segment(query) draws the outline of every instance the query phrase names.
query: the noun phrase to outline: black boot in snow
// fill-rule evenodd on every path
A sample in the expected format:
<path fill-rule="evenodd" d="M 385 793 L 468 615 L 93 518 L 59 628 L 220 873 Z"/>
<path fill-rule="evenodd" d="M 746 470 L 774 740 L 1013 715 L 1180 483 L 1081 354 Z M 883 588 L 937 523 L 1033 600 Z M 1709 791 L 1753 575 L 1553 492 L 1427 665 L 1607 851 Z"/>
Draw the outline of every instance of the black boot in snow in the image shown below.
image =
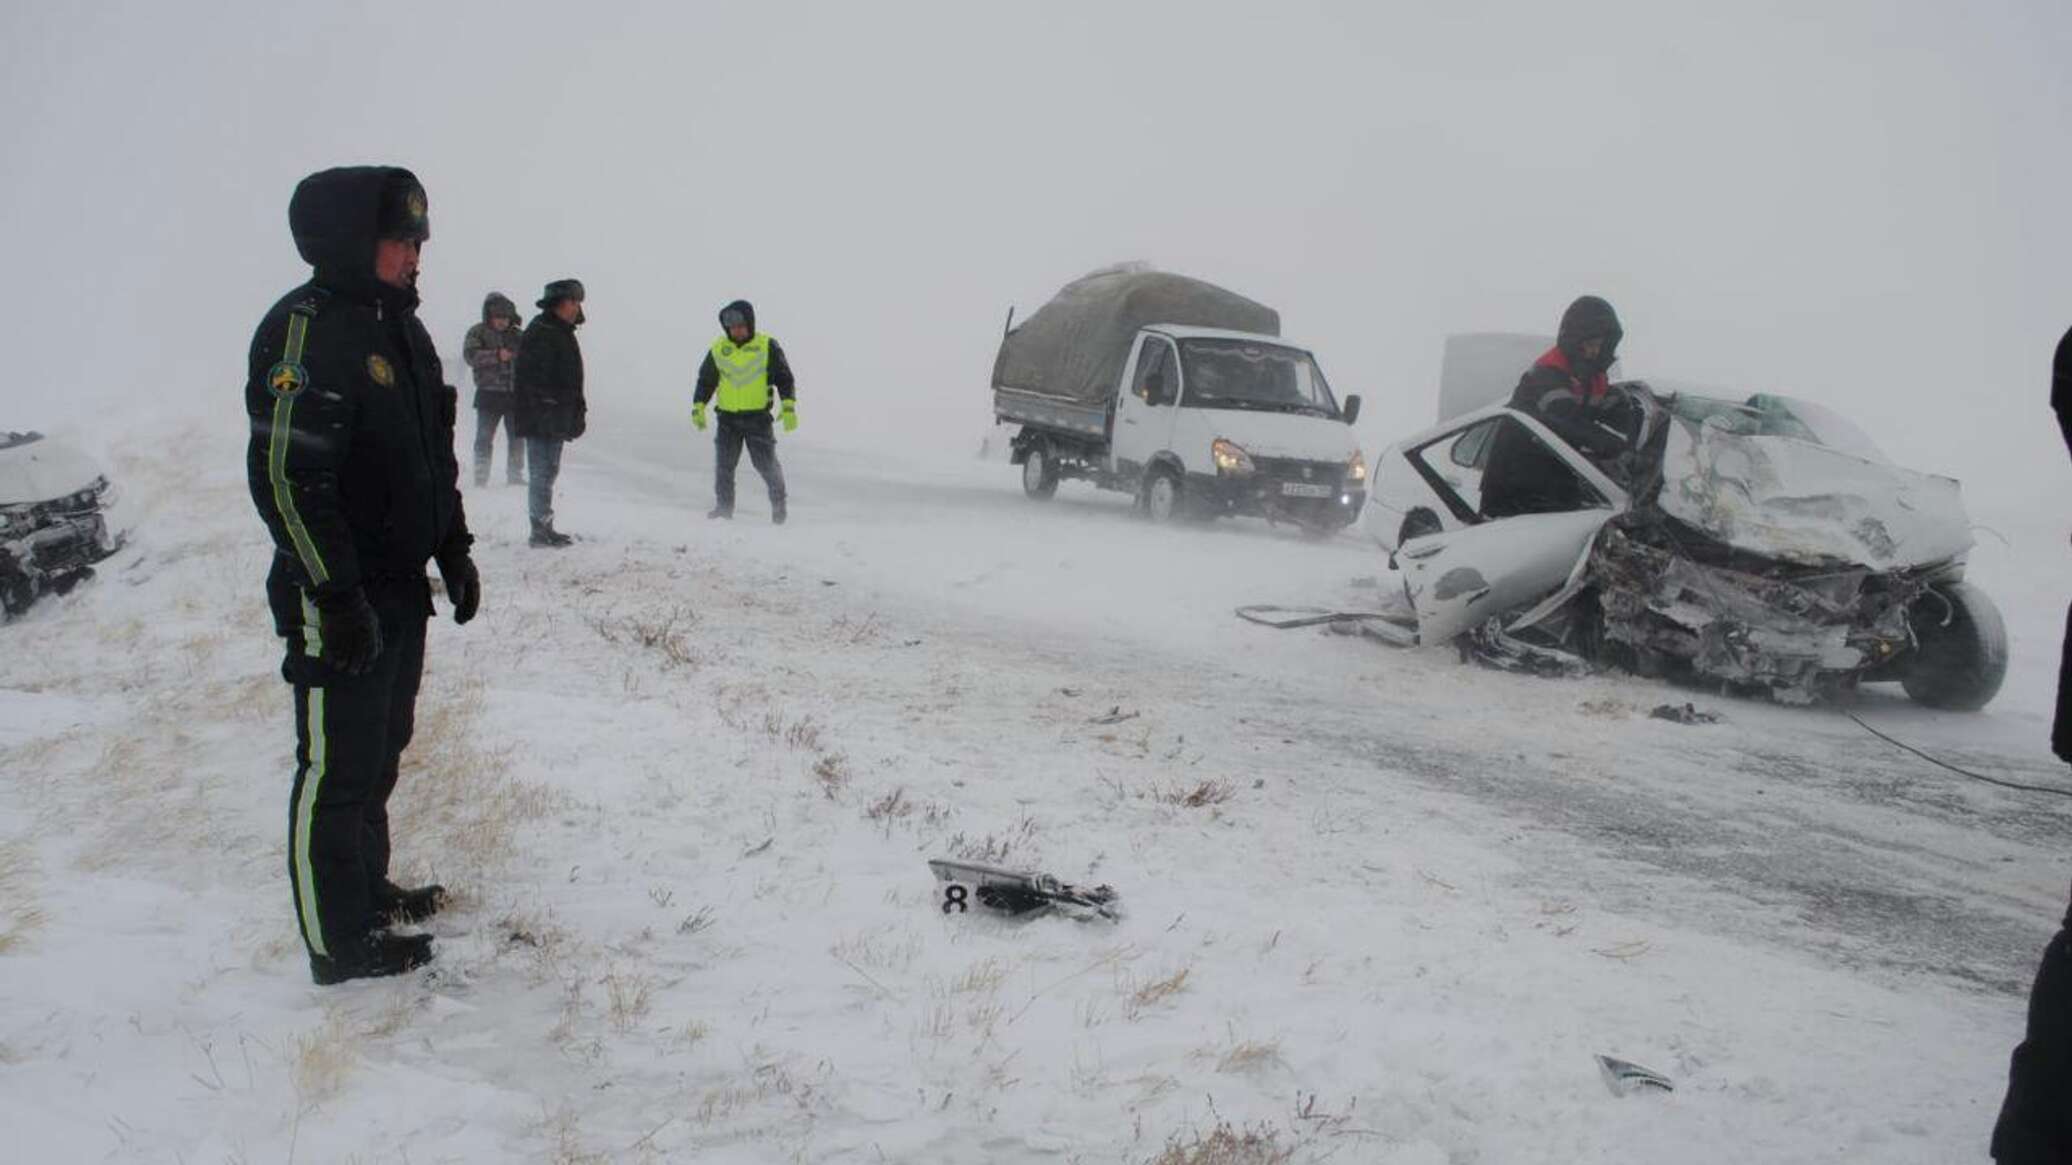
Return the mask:
<path fill-rule="evenodd" d="M 328 957 L 312 955 L 310 959 L 312 978 L 317 985 L 332 985 L 353 979 L 391 976 L 401 974 L 430 962 L 433 956 L 431 936 L 399 936 L 375 930 L 347 949 Z"/>
<path fill-rule="evenodd" d="M 733 516 L 732 508 L 725 506 L 716 506 L 707 512 L 706 517 L 710 519 L 716 519 L 731 520 Z"/>
<path fill-rule="evenodd" d="M 573 538 L 554 530 L 550 520 L 545 522 L 533 522 L 529 544 L 533 547 L 560 548 L 572 544 Z"/>
<path fill-rule="evenodd" d="M 391 926 L 420 923 L 438 913 L 446 903 L 447 893 L 443 886 L 436 884 L 410 889 L 406 889 L 384 880 L 375 889 L 372 895 L 375 913 L 382 924 Z"/>
<path fill-rule="evenodd" d="M 781 500 L 772 503 L 771 518 L 774 525 L 784 525 L 787 519 L 787 507 L 785 502 Z"/>

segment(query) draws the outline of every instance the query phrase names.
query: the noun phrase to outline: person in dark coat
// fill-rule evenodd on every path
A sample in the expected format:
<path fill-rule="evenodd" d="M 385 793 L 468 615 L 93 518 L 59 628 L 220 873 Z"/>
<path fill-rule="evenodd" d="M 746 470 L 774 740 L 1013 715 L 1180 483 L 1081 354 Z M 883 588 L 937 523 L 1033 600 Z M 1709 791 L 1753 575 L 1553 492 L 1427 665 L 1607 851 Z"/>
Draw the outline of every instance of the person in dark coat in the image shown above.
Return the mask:
<path fill-rule="evenodd" d="M 516 365 L 513 428 L 527 440 L 527 461 L 530 473 L 529 505 L 531 546 L 557 548 L 569 545 L 574 539 L 554 529 L 553 492 L 560 468 L 563 443 L 581 437 L 587 427 L 583 361 L 575 330 L 587 320 L 583 308 L 585 290 L 579 279 L 562 279 L 548 283 L 536 304 L 541 310 L 524 332 Z"/>
<path fill-rule="evenodd" d="M 507 484 L 524 484 L 524 443 L 510 423 L 515 363 L 521 337 L 519 315 L 511 299 L 494 290 L 485 297 L 481 322 L 469 328 L 464 338 L 462 354 L 472 373 L 476 389 L 473 404 L 477 417 L 474 445 L 474 482 L 477 487 L 487 486 L 492 460 L 496 430 L 501 424 L 507 434 Z"/>
<path fill-rule="evenodd" d="M 1532 417 L 1621 481 L 1626 475 L 1627 441 L 1616 431 L 1628 406 L 1622 394 L 1612 392 L 1607 378 L 1624 333 L 1611 304 L 1598 297 L 1585 295 L 1572 302 L 1563 314 L 1556 343 L 1520 377 L 1509 406 Z M 1588 503 L 1579 493 L 1579 478 L 1531 433 L 1514 422 L 1500 426 L 1490 449 L 1482 485 L 1482 511 L 1488 517 L 1572 510 Z"/>
<path fill-rule="evenodd" d="M 2072 903 L 2068 903 L 2067 914 L 2056 934 L 2046 946 L 2032 987 L 2024 1039 L 2012 1053 L 2007 1093 L 1989 1145 L 1993 1159 L 2001 1165 L 2057 1165 L 2072 1161 Z M 2053 752 L 2061 759 L 2072 764 L 2072 612 L 2068 612 L 2052 737 Z M 2068 450 L 2072 454 L 2072 331 L 2068 331 L 2056 349 L 2053 370 L 2052 405 Z"/>
<path fill-rule="evenodd" d="M 771 409 L 778 404 L 784 431 L 793 432 L 798 427 L 794 377 L 784 352 L 774 337 L 757 331 L 754 308 L 747 300 L 735 300 L 718 313 L 724 333 L 711 344 L 696 376 L 692 414 L 694 429 L 705 430 L 707 405 L 717 397 L 718 425 L 715 434 L 715 504 L 706 517 L 730 520 L 734 512 L 736 470 L 744 445 L 767 488 L 773 523 L 781 525 L 787 520 L 787 489 L 776 448 Z"/>
<path fill-rule="evenodd" d="M 313 173 L 296 187 L 288 212 L 296 247 L 314 274 L 268 310 L 250 343 L 245 401 L 250 429 L 247 464 L 251 497 L 276 546 L 266 587 L 274 625 L 287 644 L 282 672 L 295 695 L 296 767 L 289 799 L 288 879 L 313 978 L 320 984 L 401 973 L 432 958 L 430 937 L 396 933 L 392 927 L 424 920 L 444 902 L 442 887 L 401 888 L 389 880 L 390 833 L 386 806 L 411 736 L 432 598 L 425 565 L 436 563 L 458 624 L 472 620 L 481 599 L 453 450 L 457 395 L 416 312 L 419 250 L 430 234 L 425 192 L 411 172 L 395 167 L 351 167 Z"/>

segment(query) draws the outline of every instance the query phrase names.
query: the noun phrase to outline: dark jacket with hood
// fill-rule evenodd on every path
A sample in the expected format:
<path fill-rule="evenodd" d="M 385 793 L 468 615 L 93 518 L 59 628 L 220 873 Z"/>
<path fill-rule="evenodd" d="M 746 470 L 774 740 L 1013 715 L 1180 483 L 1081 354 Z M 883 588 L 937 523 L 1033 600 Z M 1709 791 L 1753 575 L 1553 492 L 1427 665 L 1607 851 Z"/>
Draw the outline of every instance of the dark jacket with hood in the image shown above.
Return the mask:
<path fill-rule="evenodd" d="M 471 327 L 465 335 L 462 352 L 464 361 L 471 369 L 477 391 L 473 403 L 475 408 L 508 408 L 514 381 L 516 359 L 522 335 L 521 319 L 513 302 L 501 293 L 491 292 L 485 297 L 481 322 Z M 512 321 L 501 331 L 496 330 L 490 320 L 499 313 Z"/>
<path fill-rule="evenodd" d="M 525 329 L 515 367 L 512 431 L 522 437 L 568 441 L 580 437 L 587 428 L 583 362 L 574 324 L 561 319 L 550 307 L 544 306 Z"/>
<path fill-rule="evenodd" d="M 2068 451 L 2072 453 L 2072 330 L 2068 330 L 2055 351 L 2053 366 L 2053 382 L 2051 402 L 2059 423 Z"/>
<path fill-rule="evenodd" d="M 768 380 L 775 393 L 762 410 L 736 416 L 761 416 L 767 418 L 776 400 L 795 400 L 795 379 L 784 352 L 774 337 L 767 337 L 769 342 Z M 703 404 L 710 401 L 716 393 L 719 381 L 717 365 L 709 349 L 697 372 L 693 404 Z M 723 318 L 727 312 L 737 311 L 743 315 L 752 338 L 756 331 L 755 316 L 752 304 L 745 300 L 735 300 L 720 311 Z"/>
<path fill-rule="evenodd" d="M 363 587 L 384 611 L 415 608 L 430 614 L 426 561 L 466 556 L 471 542 L 459 494 L 453 432 L 458 393 L 444 382 L 440 359 L 416 313 L 416 292 L 383 284 L 373 275 L 377 225 L 384 187 L 415 177 L 390 167 L 352 167 L 311 174 L 295 190 L 288 215 L 299 253 L 314 269 L 312 279 L 284 295 L 265 315 L 251 341 L 245 397 L 250 426 L 247 465 L 251 496 L 278 549 L 267 587 L 277 626 L 285 635 L 302 625 L 301 591 L 323 601 Z"/>
<path fill-rule="evenodd" d="M 1607 375 L 1624 332 L 1610 304 L 1597 296 L 1581 296 L 1564 311 L 1556 343 L 1521 376 L 1508 405 L 1534 418 L 1555 432 L 1563 441 L 1596 461 L 1609 462 L 1626 450 L 1625 442 L 1602 424 L 1621 406 L 1622 397 L 1611 392 Z M 1581 479 L 1536 437 L 1515 423 L 1501 425 L 1491 445 L 1482 482 L 1482 513 L 1489 517 L 1574 509 L 1589 504 Z M 1595 359 L 1584 355 L 1583 345 L 1594 337 L 1603 341 Z"/>

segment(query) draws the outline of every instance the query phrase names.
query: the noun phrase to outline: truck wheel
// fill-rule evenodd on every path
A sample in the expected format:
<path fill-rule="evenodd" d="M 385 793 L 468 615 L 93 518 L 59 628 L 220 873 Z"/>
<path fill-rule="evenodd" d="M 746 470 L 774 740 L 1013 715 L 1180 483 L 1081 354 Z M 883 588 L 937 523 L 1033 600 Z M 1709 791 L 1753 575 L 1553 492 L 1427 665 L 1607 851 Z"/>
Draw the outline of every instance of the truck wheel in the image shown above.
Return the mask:
<path fill-rule="evenodd" d="M 1054 496 L 1059 480 L 1056 466 L 1049 444 L 1038 440 L 1030 445 L 1024 454 L 1022 482 L 1025 495 L 1032 499 L 1047 500 Z"/>
<path fill-rule="evenodd" d="M 1992 700 L 2003 683 L 2008 665 L 2006 630 L 2001 615 L 1990 599 L 1976 588 L 1962 582 L 1937 585 L 1914 602 L 1908 614 L 1917 642 L 1911 663 L 1900 678 L 1908 697 L 1931 708 L 1966 711 L 1977 710 Z"/>
<path fill-rule="evenodd" d="M 1167 469 L 1153 469 L 1147 474 L 1142 495 L 1142 510 L 1153 522 L 1164 523 L 1176 521 L 1184 516 L 1182 487 L 1177 475 Z"/>

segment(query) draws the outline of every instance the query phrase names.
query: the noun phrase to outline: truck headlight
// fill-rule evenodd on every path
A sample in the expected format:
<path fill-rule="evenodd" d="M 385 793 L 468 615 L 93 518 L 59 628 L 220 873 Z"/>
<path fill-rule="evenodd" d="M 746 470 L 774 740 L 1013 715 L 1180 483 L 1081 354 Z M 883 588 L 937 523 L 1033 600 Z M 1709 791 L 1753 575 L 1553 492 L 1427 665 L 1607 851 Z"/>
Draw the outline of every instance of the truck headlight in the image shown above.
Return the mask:
<path fill-rule="evenodd" d="M 1211 454 L 1219 472 L 1234 475 L 1247 475 L 1255 472 L 1255 467 L 1247 452 L 1236 444 L 1225 439 L 1217 438 L 1212 443 Z"/>
<path fill-rule="evenodd" d="M 1362 453 L 1356 449 L 1348 464 L 1347 479 L 1352 482 L 1365 482 L 1367 475 L 1367 467 Z"/>

